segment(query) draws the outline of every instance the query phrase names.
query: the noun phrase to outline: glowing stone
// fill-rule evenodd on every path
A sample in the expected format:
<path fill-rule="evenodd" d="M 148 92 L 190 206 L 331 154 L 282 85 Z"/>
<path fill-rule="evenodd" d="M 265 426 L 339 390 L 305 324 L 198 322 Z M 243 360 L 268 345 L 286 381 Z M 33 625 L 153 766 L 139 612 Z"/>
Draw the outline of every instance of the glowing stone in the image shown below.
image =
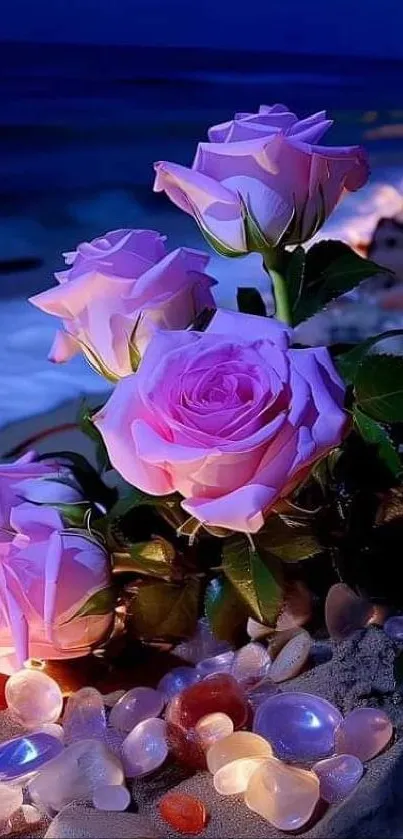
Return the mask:
<path fill-rule="evenodd" d="M 195 667 L 179 666 L 164 675 L 158 684 L 158 691 L 163 695 L 166 702 L 168 702 L 175 696 L 187 687 L 197 681 L 200 677 Z"/>
<path fill-rule="evenodd" d="M 353 790 L 362 778 L 363 772 L 363 766 L 360 760 L 353 755 L 345 754 L 340 754 L 318 762 L 312 768 L 318 777 L 320 784 L 320 797 L 325 801 L 331 804 L 339 802 L 345 799 Z"/>
<path fill-rule="evenodd" d="M 279 683 L 295 677 L 303 668 L 309 656 L 312 642 L 308 632 L 303 630 L 288 641 L 278 654 L 270 668 L 269 673 L 269 677 L 272 682 Z"/>
<path fill-rule="evenodd" d="M 112 754 L 100 740 L 92 739 L 74 743 L 64 750 L 32 779 L 28 787 L 29 794 L 33 803 L 49 812 L 58 811 L 73 801 L 83 801 L 91 799 L 96 789 L 101 785 L 122 785 L 124 781 L 124 774 L 122 765 L 118 758 Z"/>
<path fill-rule="evenodd" d="M 203 679 L 209 676 L 220 673 L 230 673 L 235 654 L 233 651 L 228 651 L 201 661 L 196 666 L 196 671 L 200 679 Z"/>
<path fill-rule="evenodd" d="M 193 637 L 174 648 L 173 653 L 176 656 L 194 664 L 205 659 L 222 653 L 230 649 L 230 645 L 226 642 L 217 641 L 210 628 L 207 618 L 201 618 L 198 622 L 196 632 Z"/>
<path fill-rule="evenodd" d="M 61 725 L 54 723 L 46 723 L 35 729 L 35 734 L 39 733 L 43 733 L 48 735 L 57 739 L 62 743 L 64 743 L 65 737 L 64 729 Z"/>
<path fill-rule="evenodd" d="M 13 716 L 26 728 L 35 728 L 44 723 L 53 723 L 59 718 L 62 710 L 63 702 L 62 693 L 56 681 L 40 670 L 30 669 L 23 669 L 10 676 L 5 687 L 5 696 L 8 708 Z"/>
<path fill-rule="evenodd" d="M 233 723 L 230 717 L 225 714 L 219 712 L 203 716 L 198 722 L 195 727 L 195 731 L 199 738 L 204 749 L 207 749 L 219 740 L 227 737 L 233 733 L 234 729 Z"/>
<path fill-rule="evenodd" d="M 274 758 L 268 758 L 251 776 L 245 795 L 245 801 L 249 809 L 263 817 L 279 830 L 286 831 L 294 831 L 299 829 L 309 821 L 313 814 L 319 800 L 319 793 L 320 789 L 319 780 L 314 772 L 289 766 Z"/>
<path fill-rule="evenodd" d="M 268 741 L 258 735 L 251 732 L 243 731 L 234 733 L 226 738 L 219 741 L 209 748 L 207 755 L 207 766 L 210 772 L 214 775 L 223 767 L 228 764 L 246 758 L 267 758 L 272 756 L 272 750 Z"/>
<path fill-rule="evenodd" d="M 334 751 L 335 735 L 336 730 L 343 720 L 341 713 L 335 707 L 325 700 L 317 696 L 305 693 L 284 692 L 270 697 L 257 709 L 254 720 L 253 727 L 254 732 L 267 739 L 270 743 L 276 756 L 283 760 L 300 763 L 314 762 L 328 756 Z"/>
<path fill-rule="evenodd" d="M 93 738 L 103 740 L 105 736 L 106 728 L 106 717 L 103 699 L 102 695 L 94 688 L 86 687 L 79 690 L 69 697 L 63 717 L 63 726 L 66 744 L 69 745 L 80 740 Z"/>
<path fill-rule="evenodd" d="M 130 794 L 126 787 L 115 785 L 104 785 L 97 787 L 93 795 L 93 805 L 96 809 L 104 811 L 112 811 L 119 812 L 124 811 L 129 807 L 131 800 Z"/>
<path fill-rule="evenodd" d="M 389 618 L 384 624 L 384 631 L 391 640 L 396 642 L 403 643 L 403 615 L 398 616 L 393 616 Z"/>
<path fill-rule="evenodd" d="M 158 717 L 163 709 L 165 702 L 164 696 L 161 691 L 146 687 L 136 687 L 126 693 L 113 707 L 110 714 L 109 721 L 110 726 L 122 731 L 129 732 L 133 730 L 140 722 L 149 718 Z"/>
<path fill-rule="evenodd" d="M 330 588 L 325 603 L 325 619 L 327 628 L 330 636 L 336 639 L 341 639 L 346 638 L 355 631 L 365 626 L 371 617 L 373 610 L 372 605 L 366 600 L 358 595 L 344 583 L 337 583 Z"/>
<path fill-rule="evenodd" d="M 151 718 L 142 721 L 133 729 L 123 742 L 122 749 L 122 757 L 126 775 L 131 778 L 149 774 L 160 767 L 164 762 L 168 754 L 168 747 L 166 735 L 166 722 L 158 718 Z"/>
<path fill-rule="evenodd" d="M 168 793 L 158 802 L 158 808 L 161 818 L 177 832 L 189 835 L 196 835 L 203 832 L 208 820 L 208 813 L 205 806 L 201 800 L 192 796 L 181 793 Z"/>
<path fill-rule="evenodd" d="M 44 767 L 50 761 L 57 757 L 62 751 L 63 747 L 60 740 L 44 733 L 34 733 L 12 739 L 0 744 L 0 781 L 13 781 L 24 778 Z"/>
<path fill-rule="evenodd" d="M 271 660 L 266 648 L 263 645 L 256 642 L 251 642 L 240 649 L 239 649 L 235 655 L 231 670 L 231 674 L 236 680 L 242 684 L 254 683 L 261 680 L 267 673 L 271 663 Z"/>
<path fill-rule="evenodd" d="M 235 679 L 230 674 L 216 674 L 187 688 L 179 695 L 173 698 L 166 711 L 166 720 L 187 730 L 194 728 L 199 720 L 206 715 L 221 712 L 231 718 L 235 728 L 240 728 L 246 723 L 248 716 L 248 707 L 245 694 Z"/>
<path fill-rule="evenodd" d="M 363 762 L 370 760 L 382 751 L 389 743 L 393 734 L 393 726 L 387 715 L 379 709 L 363 707 L 356 709 L 349 713 L 341 723 L 336 732 L 335 739 L 336 750 L 338 754 L 348 754 L 353 755 Z"/>
<path fill-rule="evenodd" d="M 213 781 L 216 791 L 222 795 L 233 795 L 242 793 L 246 791 L 250 778 L 259 766 L 266 761 L 266 757 L 241 758 L 224 765 L 215 773 Z"/>

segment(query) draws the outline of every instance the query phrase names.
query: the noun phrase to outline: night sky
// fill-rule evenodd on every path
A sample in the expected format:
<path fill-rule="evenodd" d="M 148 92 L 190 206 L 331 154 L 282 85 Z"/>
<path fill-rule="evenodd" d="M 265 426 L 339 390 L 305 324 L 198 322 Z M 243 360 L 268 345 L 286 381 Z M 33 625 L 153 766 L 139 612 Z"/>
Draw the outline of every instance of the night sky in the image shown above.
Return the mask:
<path fill-rule="evenodd" d="M 343 55 L 348 54 L 403 58 L 403 5 L 402 0 L 319 0 L 256 0 L 251 4 L 242 0 L 4 0 L 0 32 L 1 39 L 64 42 L 134 44 L 152 44 L 240 48 L 276 51 Z"/>

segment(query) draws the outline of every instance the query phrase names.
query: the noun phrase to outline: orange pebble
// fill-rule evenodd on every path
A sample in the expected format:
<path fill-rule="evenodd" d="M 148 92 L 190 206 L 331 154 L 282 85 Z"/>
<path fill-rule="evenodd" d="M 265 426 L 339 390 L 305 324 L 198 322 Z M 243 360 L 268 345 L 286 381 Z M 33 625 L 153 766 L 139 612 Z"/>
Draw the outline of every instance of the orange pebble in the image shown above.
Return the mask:
<path fill-rule="evenodd" d="M 158 805 L 159 812 L 162 818 L 173 828 L 180 833 L 195 835 L 202 833 L 208 821 L 208 813 L 205 806 L 201 800 L 190 795 L 177 793 L 167 793 L 160 801 Z"/>

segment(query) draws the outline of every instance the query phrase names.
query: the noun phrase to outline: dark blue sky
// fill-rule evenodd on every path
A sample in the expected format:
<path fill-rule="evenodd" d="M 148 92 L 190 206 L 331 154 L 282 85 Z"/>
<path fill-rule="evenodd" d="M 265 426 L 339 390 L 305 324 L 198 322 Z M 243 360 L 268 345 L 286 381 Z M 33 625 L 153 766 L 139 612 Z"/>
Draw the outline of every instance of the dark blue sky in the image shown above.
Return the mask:
<path fill-rule="evenodd" d="M 3 0 L 0 30 L 0 37 L 4 39 L 21 40 L 133 44 L 165 44 L 274 50 L 278 51 L 366 55 L 403 58 L 403 0 L 258 0 L 167 0 Z"/>

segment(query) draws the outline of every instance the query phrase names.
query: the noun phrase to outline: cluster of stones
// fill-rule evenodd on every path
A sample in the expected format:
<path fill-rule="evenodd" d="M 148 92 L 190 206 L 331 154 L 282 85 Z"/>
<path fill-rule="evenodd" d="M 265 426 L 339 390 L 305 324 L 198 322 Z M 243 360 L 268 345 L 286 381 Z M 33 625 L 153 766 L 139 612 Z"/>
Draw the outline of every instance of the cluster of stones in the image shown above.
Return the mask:
<path fill-rule="evenodd" d="M 320 799 L 331 804 L 345 799 L 362 777 L 365 763 L 383 750 L 392 738 L 393 728 L 383 711 L 360 707 L 344 717 L 327 701 L 311 694 L 280 691 L 278 684 L 296 674 L 306 662 L 310 646 L 309 634 L 303 631 L 289 639 L 272 660 L 266 646 L 254 640 L 236 652 L 214 641 L 202 623 L 196 638 L 178 650 L 195 664 L 175 668 L 164 676 L 156 689 L 141 687 L 104 697 L 95 688 L 83 688 L 71 696 L 63 709 L 63 698 L 57 683 L 41 670 L 26 668 L 10 677 L 6 685 L 6 699 L 9 711 L 27 733 L 0 745 L 0 833 L 7 834 L 12 816 L 23 805 L 22 788 L 26 786 L 32 813 L 54 815 L 73 801 L 91 800 L 96 809 L 122 811 L 128 808 L 132 800 L 125 781 L 156 772 L 169 757 L 195 769 L 208 769 L 212 774 L 215 791 L 224 796 L 244 793 L 246 806 L 282 831 L 298 830 L 313 818 Z M 203 801 L 171 791 L 158 802 L 159 815 L 179 833 L 202 834 L 210 815 Z"/>

